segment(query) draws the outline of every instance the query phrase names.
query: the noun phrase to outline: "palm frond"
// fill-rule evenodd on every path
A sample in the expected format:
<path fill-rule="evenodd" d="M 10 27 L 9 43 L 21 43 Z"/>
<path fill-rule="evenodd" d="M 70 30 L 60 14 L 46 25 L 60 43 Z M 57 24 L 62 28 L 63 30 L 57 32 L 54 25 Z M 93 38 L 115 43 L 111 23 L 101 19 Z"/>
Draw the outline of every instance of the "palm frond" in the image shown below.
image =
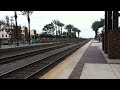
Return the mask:
<path fill-rule="evenodd" d="M 34 12 L 32 11 L 19 11 L 23 14 L 21 15 L 28 15 L 29 14 L 30 15 Z"/>

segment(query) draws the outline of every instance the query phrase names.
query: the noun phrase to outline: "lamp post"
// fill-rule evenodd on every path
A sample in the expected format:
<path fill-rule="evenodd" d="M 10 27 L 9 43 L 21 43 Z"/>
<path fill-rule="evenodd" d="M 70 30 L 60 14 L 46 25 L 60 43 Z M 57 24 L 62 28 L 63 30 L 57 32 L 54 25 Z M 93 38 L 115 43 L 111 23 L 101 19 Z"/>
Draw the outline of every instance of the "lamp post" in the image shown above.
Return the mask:
<path fill-rule="evenodd" d="M 16 27 L 16 36 L 17 46 L 19 46 L 18 39 L 18 32 L 17 19 L 17 13 L 18 12 L 14 11 L 15 15 L 15 19 Z"/>

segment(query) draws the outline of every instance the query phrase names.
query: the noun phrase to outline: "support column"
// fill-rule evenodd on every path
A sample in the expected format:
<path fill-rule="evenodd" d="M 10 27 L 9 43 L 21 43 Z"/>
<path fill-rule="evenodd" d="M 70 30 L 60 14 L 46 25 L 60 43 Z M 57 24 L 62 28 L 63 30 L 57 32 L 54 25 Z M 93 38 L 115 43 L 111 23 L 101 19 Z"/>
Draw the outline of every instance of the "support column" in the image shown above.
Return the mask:
<path fill-rule="evenodd" d="M 109 31 L 112 30 L 112 11 L 108 11 L 108 29 Z"/>
<path fill-rule="evenodd" d="M 114 30 L 109 30 L 108 35 L 109 40 L 108 45 L 108 57 L 111 59 L 120 59 L 120 30 L 118 30 L 118 16 L 119 18 L 118 13 L 119 15 L 118 11 L 113 11 L 112 25 L 112 29 Z"/>
<path fill-rule="evenodd" d="M 105 27 L 104 40 L 104 53 L 107 54 L 108 52 L 108 17 L 109 11 L 105 11 Z"/>
<path fill-rule="evenodd" d="M 118 11 L 113 11 L 113 30 L 117 30 L 118 28 L 118 19 L 119 15 L 118 17 L 119 13 Z"/>

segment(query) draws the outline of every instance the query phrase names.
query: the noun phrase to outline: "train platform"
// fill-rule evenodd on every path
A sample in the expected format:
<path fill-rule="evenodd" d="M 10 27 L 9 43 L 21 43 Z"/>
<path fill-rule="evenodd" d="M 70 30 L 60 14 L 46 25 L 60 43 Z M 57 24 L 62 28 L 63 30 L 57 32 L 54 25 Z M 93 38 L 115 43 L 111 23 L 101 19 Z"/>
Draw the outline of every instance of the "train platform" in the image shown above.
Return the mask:
<path fill-rule="evenodd" d="M 76 51 L 71 55 L 55 67 L 52 69 L 50 71 L 40 78 L 41 79 L 120 79 L 120 59 L 108 59 L 107 55 L 102 51 L 102 43 L 99 42 L 95 40 L 92 40 L 90 41 L 85 45 Z"/>

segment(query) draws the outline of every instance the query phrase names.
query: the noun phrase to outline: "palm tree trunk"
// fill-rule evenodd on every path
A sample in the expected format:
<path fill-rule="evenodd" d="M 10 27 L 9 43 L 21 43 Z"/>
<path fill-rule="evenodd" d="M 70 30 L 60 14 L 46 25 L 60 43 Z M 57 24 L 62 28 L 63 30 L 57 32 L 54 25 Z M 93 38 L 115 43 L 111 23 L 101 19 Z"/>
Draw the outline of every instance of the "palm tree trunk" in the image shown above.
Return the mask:
<path fill-rule="evenodd" d="M 16 36 L 17 46 L 19 46 L 18 39 L 18 32 L 17 19 L 17 14 L 15 10 L 15 17 L 16 29 Z"/>
<path fill-rule="evenodd" d="M 30 18 L 28 13 L 28 20 L 29 32 L 29 46 L 31 44 L 30 41 L 31 40 L 30 37 Z"/>

